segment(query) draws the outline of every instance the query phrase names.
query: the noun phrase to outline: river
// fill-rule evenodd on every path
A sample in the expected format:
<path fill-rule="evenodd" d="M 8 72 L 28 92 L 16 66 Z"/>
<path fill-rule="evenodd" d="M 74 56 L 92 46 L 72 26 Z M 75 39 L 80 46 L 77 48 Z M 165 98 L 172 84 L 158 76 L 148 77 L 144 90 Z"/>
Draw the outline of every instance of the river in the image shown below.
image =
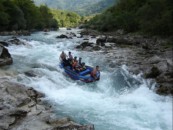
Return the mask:
<path fill-rule="evenodd" d="M 13 58 L 14 62 L 10 67 L 4 67 L 4 70 L 13 72 L 17 75 L 12 78 L 13 81 L 26 84 L 46 94 L 46 98 L 53 106 L 58 116 L 68 116 L 72 118 L 76 121 L 82 124 L 94 124 L 96 130 L 172 130 L 172 98 L 168 96 L 160 96 L 148 88 L 153 88 L 155 84 L 151 84 L 149 80 L 143 79 L 140 74 L 136 75 L 129 73 L 127 65 L 120 66 L 113 69 L 108 66 L 106 62 L 106 58 L 104 54 L 99 52 L 93 52 L 77 51 L 74 47 L 82 42 L 82 38 L 75 37 L 72 39 L 57 39 L 56 36 L 69 32 L 73 32 L 77 34 L 80 30 L 77 29 L 67 30 L 63 28 L 58 31 L 43 33 L 45 32 L 40 32 L 34 33 L 30 36 L 21 36 L 20 39 L 27 43 L 27 45 L 22 45 L 18 46 L 14 45 L 7 47 Z M 81 57 L 86 64 L 93 66 L 99 65 L 101 70 L 101 77 L 100 81 L 94 83 L 86 84 L 78 81 L 74 81 L 64 75 L 63 70 L 59 68 L 59 56 L 62 51 L 66 52 L 71 51 L 74 56 Z M 31 71 L 37 75 L 36 77 L 28 77 L 23 73 L 28 71 Z M 97 39 L 89 39 L 94 42 Z M 1 37 L 1 39 L 5 39 L 8 37 Z"/>

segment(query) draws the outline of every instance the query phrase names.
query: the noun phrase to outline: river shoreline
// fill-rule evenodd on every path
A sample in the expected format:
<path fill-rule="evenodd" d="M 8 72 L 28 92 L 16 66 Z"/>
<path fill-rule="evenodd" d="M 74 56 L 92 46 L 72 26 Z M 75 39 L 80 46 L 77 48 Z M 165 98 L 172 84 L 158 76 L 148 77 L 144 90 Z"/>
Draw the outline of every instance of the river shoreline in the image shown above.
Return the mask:
<path fill-rule="evenodd" d="M 154 37 L 144 36 L 137 34 L 126 34 L 121 30 L 116 31 L 118 32 L 108 32 L 106 33 L 98 32 L 94 30 L 89 30 L 84 29 L 81 33 L 81 35 L 86 35 L 91 37 L 95 37 L 97 38 L 96 43 L 90 43 L 88 42 L 80 44 L 82 45 L 77 46 L 77 50 L 78 49 L 86 51 L 100 51 L 104 54 L 105 54 L 108 60 L 108 64 L 113 68 L 118 65 L 119 66 L 125 64 L 129 67 L 129 71 L 135 74 L 143 73 L 144 78 L 147 78 L 155 80 L 157 84 L 155 89 L 156 93 L 157 93 L 161 95 L 173 95 L 173 47 L 172 38 L 166 38 Z M 119 55 L 120 52 L 124 52 L 123 55 Z M 97 44 L 93 47 L 92 44 Z"/>

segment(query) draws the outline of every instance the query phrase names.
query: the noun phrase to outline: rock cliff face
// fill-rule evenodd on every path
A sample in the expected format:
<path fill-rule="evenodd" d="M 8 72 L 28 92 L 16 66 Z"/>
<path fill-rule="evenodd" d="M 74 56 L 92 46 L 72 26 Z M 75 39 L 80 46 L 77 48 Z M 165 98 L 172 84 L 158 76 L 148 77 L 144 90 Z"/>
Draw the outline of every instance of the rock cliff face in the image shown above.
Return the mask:
<path fill-rule="evenodd" d="M 32 130 L 75 130 L 94 130 L 94 126 L 92 125 L 81 125 L 77 123 L 76 123 L 69 118 L 57 118 L 54 113 L 52 106 L 49 104 L 44 100 L 44 94 L 37 91 L 30 87 L 27 87 L 21 84 L 16 83 L 12 82 L 5 78 L 0 78 L 0 130 L 25 130 L 23 129 Z"/>

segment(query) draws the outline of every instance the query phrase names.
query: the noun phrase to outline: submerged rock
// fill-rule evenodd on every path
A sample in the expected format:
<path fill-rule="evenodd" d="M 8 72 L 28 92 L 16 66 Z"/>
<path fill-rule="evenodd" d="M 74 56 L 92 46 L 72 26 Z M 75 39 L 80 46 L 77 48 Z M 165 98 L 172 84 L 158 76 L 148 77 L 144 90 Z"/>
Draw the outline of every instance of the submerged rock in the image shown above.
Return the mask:
<path fill-rule="evenodd" d="M 34 71 L 31 70 L 31 71 L 24 72 L 25 75 L 29 77 L 36 77 L 37 76 Z"/>

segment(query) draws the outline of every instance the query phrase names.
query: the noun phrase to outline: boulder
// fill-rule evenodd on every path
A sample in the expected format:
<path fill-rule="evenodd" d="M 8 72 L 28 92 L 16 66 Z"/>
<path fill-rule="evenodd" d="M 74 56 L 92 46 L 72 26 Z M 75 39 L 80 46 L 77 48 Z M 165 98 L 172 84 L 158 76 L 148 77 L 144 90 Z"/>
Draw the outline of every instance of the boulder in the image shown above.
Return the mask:
<path fill-rule="evenodd" d="M 85 38 L 82 40 L 87 41 L 89 40 L 89 38 Z"/>
<path fill-rule="evenodd" d="M 150 64 L 156 64 L 160 62 L 161 61 L 163 60 L 158 56 L 156 55 L 152 57 L 148 59 L 147 59 Z"/>
<path fill-rule="evenodd" d="M 42 93 L 37 91 L 32 88 L 29 88 L 26 92 L 30 98 L 31 97 L 33 99 L 35 99 L 45 97 L 45 94 Z"/>
<path fill-rule="evenodd" d="M 166 58 L 166 62 L 168 67 L 168 71 L 172 72 L 173 74 L 173 60 L 168 58 L 167 60 Z"/>
<path fill-rule="evenodd" d="M 8 53 L 8 49 L 0 45 L 0 66 L 11 65 L 13 62 L 12 58 L 9 52 Z"/>
<path fill-rule="evenodd" d="M 22 110 L 18 109 L 13 110 L 9 111 L 8 115 L 12 117 L 22 118 L 26 116 L 27 115 L 27 111 Z"/>
<path fill-rule="evenodd" d="M 111 48 L 116 44 L 114 43 L 110 43 L 106 42 L 104 46 L 106 47 L 104 48 Z"/>
<path fill-rule="evenodd" d="M 25 75 L 29 77 L 36 77 L 37 76 L 34 71 L 31 70 L 31 71 L 24 72 Z"/>
<path fill-rule="evenodd" d="M 60 34 L 62 35 L 55 37 L 58 38 L 67 38 L 68 40 L 68 36 L 67 36 L 63 34 Z"/>
<path fill-rule="evenodd" d="M 71 30 L 71 28 L 66 28 L 66 30 Z"/>
<path fill-rule="evenodd" d="M 0 41 L 0 45 L 8 47 L 8 42 L 2 41 Z"/>
<path fill-rule="evenodd" d="M 134 44 L 134 42 L 127 38 L 122 37 L 122 38 L 117 39 L 116 43 L 119 44 L 132 45 Z"/>
<path fill-rule="evenodd" d="M 101 47 L 96 45 L 96 47 L 95 45 L 92 49 L 95 51 L 98 51 L 102 49 Z"/>
<path fill-rule="evenodd" d="M 45 120 L 46 123 L 56 125 L 57 125 L 61 124 L 59 125 L 64 124 L 68 122 L 72 120 L 71 119 L 67 117 L 65 117 L 61 119 L 53 118 L 49 117 L 48 116 Z"/>
<path fill-rule="evenodd" d="M 113 37 L 108 37 L 107 42 L 114 43 L 118 42 L 117 41 L 117 38 Z"/>
<path fill-rule="evenodd" d="M 150 48 L 149 44 L 147 43 L 141 43 L 142 48 L 146 50 L 149 50 Z"/>
<path fill-rule="evenodd" d="M 87 47 L 93 47 L 93 44 L 95 43 L 88 42 L 84 42 L 79 45 L 75 47 L 78 49 L 85 49 Z"/>
<path fill-rule="evenodd" d="M 161 73 L 166 73 L 168 70 L 168 66 L 166 62 L 167 61 L 160 61 L 159 63 L 155 65 L 159 70 Z"/>
<path fill-rule="evenodd" d="M 161 85 L 161 86 L 156 89 L 156 93 L 162 95 L 169 95 L 169 94 L 173 95 L 173 85 L 172 87 L 164 86 Z"/>
<path fill-rule="evenodd" d="M 96 38 L 96 35 L 91 35 L 91 38 Z"/>
<path fill-rule="evenodd" d="M 96 41 L 96 45 L 104 46 L 104 43 L 107 42 L 107 37 L 103 37 L 105 38 L 98 38 Z"/>
<path fill-rule="evenodd" d="M 11 44 L 20 45 L 26 45 L 24 42 L 19 39 L 15 37 L 12 38 L 14 39 L 10 39 L 8 42 Z"/>
<path fill-rule="evenodd" d="M 80 26 L 79 24 L 79 29 L 87 28 L 86 27 L 86 25 L 85 24 L 81 24 Z"/>
<path fill-rule="evenodd" d="M 153 66 L 150 71 L 150 72 L 146 74 L 146 78 L 155 78 L 160 75 L 161 72 L 160 71 L 156 66 Z"/>
<path fill-rule="evenodd" d="M 69 33 L 70 37 L 76 37 L 76 34 L 72 32 Z"/>
<path fill-rule="evenodd" d="M 125 34 L 124 30 L 120 29 L 119 28 L 116 32 L 117 35 L 121 35 Z"/>

